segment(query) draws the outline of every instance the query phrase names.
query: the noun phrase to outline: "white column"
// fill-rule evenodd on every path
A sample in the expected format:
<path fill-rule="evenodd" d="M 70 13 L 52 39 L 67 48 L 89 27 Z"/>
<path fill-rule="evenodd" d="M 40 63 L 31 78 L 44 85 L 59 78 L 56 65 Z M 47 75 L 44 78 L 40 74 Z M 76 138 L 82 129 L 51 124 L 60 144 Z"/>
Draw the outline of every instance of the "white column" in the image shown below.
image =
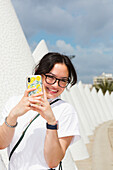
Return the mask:
<path fill-rule="evenodd" d="M 36 64 L 38 63 L 43 56 L 49 52 L 45 41 L 43 40 L 41 40 L 35 49 L 32 55 L 33 55 L 34 60 Z"/>
<path fill-rule="evenodd" d="M 81 99 L 84 104 L 86 112 L 87 113 L 91 123 L 93 131 L 97 125 L 96 121 L 95 116 L 93 113 L 93 109 L 92 111 L 91 106 L 89 103 L 88 98 L 88 94 L 85 93 L 85 89 L 84 89 L 81 81 L 80 83 L 79 81 L 78 86 L 82 99 Z"/>
<path fill-rule="evenodd" d="M 75 105 L 75 107 L 77 110 L 78 115 L 81 123 L 82 124 L 86 135 L 89 136 L 93 134 L 92 127 L 90 120 L 87 113 L 83 102 L 82 101 L 82 97 L 78 88 L 76 84 L 75 86 L 70 89 L 70 93 Z"/>
<path fill-rule="evenodd" d="M 94 100 L 94 102 L 98 111 L 98 116 L 100 120 L 101 124 L 102 123 L 106 121 L 104 114 L 104 110 L 103 112 L 102 106 L 99 99 L 98 95 L 95 88 L 93 88 L 91 92 L 91 94 Z"/>
<path fill-rule="evenodd" d="M 105 100 L 109 109 L 110 118 L 112 121 L 113 117 L 113 103 L 111 97 L 111 96 L 108 91 L 105 93 Z"/>
<path fill-rule="evenodd" d="M 105 118 L 106 122 L 107 121 L 111 119 L 110 111 L 105 100 L 105 96 L 103 94 L 101 88 L 98 92 L 98 96 L 100 100 L 100 102 L 102 106 L 103 114 Z"/>
<path fill-rule="evenodd" d="M 90 91 L 88 86 L 86 84 L 85 86 L 85 90 L 84 88 L 86 95 L 86 96 L 88 100 L 89 105 L 92 112 L 92 115 L 95 117 L 93 117 L 95 121 L 96 124 L 94 125 L 97 126 L 100 124 L 101 124 L 101 122 L 98 115 L 98 111 L 94 102 L 94 100 L 91 94 L 91 91 Z"/>
<path fill-rule="evenodd" d="M 64 94 L 61 95 L 61 97 L 63 100 L 68 102 L 75 107 L 76 112 L 77 111 L 79 122 L 80 133 L 83 140 L 85 144 L 88 144 L 89 142 L 88 136 L 87 136 L 82 123 L 79 116 L 78 111 L 75 106 L 74 102 L 71 96 L 70 97 L 70 92 L 66 91 L 62 93 Z"/>
<path fill-rule="evenodd" d="M 85 146 L 83 139 L 82 141 L 82 137 L 81 139 L 77 141 L 77 142 L 73 144 L 69 147 L 72 157 L 74 161 L 81 160 L 83 160 L 89 157 L 89 154 L 87 150 L 86 145 Z"/>
<path fill-rule="evenodd" d="M 83 125 L 79 119 L 80 131 L 81 139 L 79 140 L 74 144 L 70 147 L 70 151 L 72 155 L 74 161 L 76 160 L 80 160 L 88 158 L 89 155 L 85 144 L 88 144 L 89 142 L 88 136 L 86 135 L 84 129 Z M 65 101 L 69 102 L 71 104 L 75 107 L 74 102 L 71 96 L 70 97 L 70 92 L 66 91 L 61 95 L 61 98 Z M 76 111 L 76 108 L 75 109 Z"/>

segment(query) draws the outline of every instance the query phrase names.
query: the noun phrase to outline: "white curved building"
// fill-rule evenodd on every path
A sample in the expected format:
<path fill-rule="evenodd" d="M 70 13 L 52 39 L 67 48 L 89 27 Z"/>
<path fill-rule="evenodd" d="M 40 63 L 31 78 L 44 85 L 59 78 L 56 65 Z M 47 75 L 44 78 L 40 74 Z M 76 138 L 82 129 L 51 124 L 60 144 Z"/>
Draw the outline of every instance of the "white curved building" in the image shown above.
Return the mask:
<path fill-rule="evenodd" d="M 2 111 L 3 105 L 10 96 L 20 94 L 25 90 L 26 81 L 26 77 L 27 75 L 32 73 L 32 69 L 34 64 L 34 61 L 29 47 L 24 34 L 17 17 L 13 7 L 10 0 L 0 0 L 0 112 Z"/>
<path fill-rule="evenodd" d="M 4 105 L 7 100 L 13 95 L 17 95 L 23 93 L 26 87 L 26 76 L 32 73 L 32 69 L 34 65 L 34 60 L 24 34 L 17 17 L 13 7 L 10 0 L 0 0 L 0 112 L 1 114 Z M 4 151 L 0 151 L 1 154 L 2 152 L 2 156 L 7 166 L 8 162 L 7 155 L 5 151 L 3 150 Z M 0 170 L 4 170 L 4 166 L 0 158 Z M 0 117 L 1 119 L 1 115 L 0 113 Z"/>
<path fill-rule="evenodd" d="M 36 64 L 38 63 L 43 56 L 49 52 L 45 41 L 43 40 L 41 40 L 35 49 L 32 55 L 33 55 L 34 60 Z"/>

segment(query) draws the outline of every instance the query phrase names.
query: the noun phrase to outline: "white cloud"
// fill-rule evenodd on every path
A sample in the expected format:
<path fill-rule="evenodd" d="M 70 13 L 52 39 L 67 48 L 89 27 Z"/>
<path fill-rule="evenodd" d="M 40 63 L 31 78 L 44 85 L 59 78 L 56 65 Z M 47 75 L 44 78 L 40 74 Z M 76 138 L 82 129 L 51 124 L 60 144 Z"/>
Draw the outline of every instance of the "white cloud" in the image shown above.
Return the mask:
<path fill-rule="evenodd" d="M 56 43 L 56 47 L 57 47 L 59 51 L 64 52 L 66 54 L 74 54 L 75 53 L 75 49 L 70 45 L 72 44 L 66 44 L 65 41 L 61 40 L 58 40 Z"/>
<path fill-rule="evenodd" d="M 50 33 L 58 35 L 72 36 L 75 40 L 75 42 L 85 46 L 87 45 L 90 46 L 95 43 L 102 41 L 105 43 L 110 40 L 113 33 L 113 1 L 109 0 L 100 0 L 102 1 L 94 0 L 82 0 L 76 1 L 70 0 L 65 0 L 65 3 L 59 0 L 40 0 L 12 0 L 13 3 L 19 18 L 22 24 L 23 29 L 28 38 L 35 34 L 41 30 L 45 30 L 48 33 Z"/>
<path fill-rule="evenodd" d="M 27 36 L 28 42 L 30 38 L 41 31 L 43 31 L 52 36 L 52 35 L 58 37 L 54 45 L 51 43 L 51 39 L 48 38 L 47 42 L 49 49 L 53 51 L 58 51 L 70 55 L 74 54 L 77 56 L 73 60 L 74 66 L 75 64 L 80 79 L 86 82 L 90 82 L 95 75 L 100 75 L 102 72 L 113 73 L 112 67 L 113 59 L 113 0 L 75 0 L 77 1 L 69 0 L 65 0 L 65 2 L 60 0 L 18 0 L 12 0 L 13 3 L 22 26 L 26 36 Z M 69 38 L 68 44 L 62 39 L 58 38 L 62 36 L 65 40 Z M 75 47 L 70 44 L 72 44 L 71 40 L 72 38 L 75 44 Z"/>
<path fill-rule="evenodd" d="M 80 80 L 81 80 L 85 83 L 89 83 L 93 82 L 93 77 L 97 75 L 101 75 L 104 72 L 109 73 L 113 73 L 112 65 L 113 61 L 113 56 L 112 58 L 113 50 L 111 47 L 109 48 L 105 46 L 102 43 L 100 44 L 96 47 L 86 48 L 81 47 L 83 46 L 78 45 L 74 47 L 71 46 L 71 44 L 66 44 L 66 42 L 62 40 L 58 40 L 54 46 L 49 43 L 48 44 L 49 50 L 52 51 L 56 51 L 67 54 L 68 55 L 74 54 L 76 56 L 72 61 L 77 71 L 77 72 L 79 79 Z"/>

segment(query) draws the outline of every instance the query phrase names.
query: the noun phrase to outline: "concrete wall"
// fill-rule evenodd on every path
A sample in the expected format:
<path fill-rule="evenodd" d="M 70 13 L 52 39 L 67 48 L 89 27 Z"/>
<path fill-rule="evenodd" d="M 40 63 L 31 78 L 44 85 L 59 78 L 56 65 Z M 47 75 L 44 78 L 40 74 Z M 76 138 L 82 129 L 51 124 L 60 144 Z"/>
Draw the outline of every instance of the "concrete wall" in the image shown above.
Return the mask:
<path fill-rule="evenodd" d="M 17 17 L 13 7 L 10 0 L 0 0 L 0 113 L 1 113 L 3 106 L 3 105 L 9 97 L 13 95 L 17 95 L 23 93 L 26 87 L 25 86 L 26 77 L 27 75 L 32 73 L 32 69 L 34 64 L 34 61 L 29 47 Z"/>
<path fill-rule="evenodd" d="M 23 93 L 26 87 L 26 76 L 32 73 L 32 69 L 35 63 L 33 58 L 29 47 L 24 34 L 17 17 L 13 7 L 10 0 L 0 0 L 0 120 L 1 118 L 1 113 L 5 103 L 8 99 L 10 97 L 14 95 L 18 95 Z M 0 153 L 1 153 L 7 167 L 8 162 L 6 150 L 2 150 Z M 3 165 L 0 157 L 0 170 L 3 170 L 4 165 Z"/>

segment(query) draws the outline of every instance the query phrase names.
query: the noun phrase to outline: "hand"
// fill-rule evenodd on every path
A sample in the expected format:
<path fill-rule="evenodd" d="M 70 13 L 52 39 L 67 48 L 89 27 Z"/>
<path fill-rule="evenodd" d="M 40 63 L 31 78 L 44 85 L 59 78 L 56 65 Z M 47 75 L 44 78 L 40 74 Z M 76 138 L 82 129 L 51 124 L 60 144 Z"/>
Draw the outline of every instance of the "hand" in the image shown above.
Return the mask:
<path fill-rule="evenodd" d="M 29 100 L 30 101 L 32 110 L 37 111 L 49 124 L 54 124 L 52 125 L 56 124 L 55 116 L 54 115 L 50 105 L 47 99 L 46 92 L 43 84 L 43 95 L 41 96 L 38 95 L 40 94 L 35 94 L 30 97 Z"/>
<path fill-rule="evenodd" d="M 36 90 L 36 88 L 31 88 L 33 89 L 27 89 L 24 94 L 24 95 L 20 101 L 12 110 L 9 115 L 12 116 L 16 117 L 17 118 L 20 116 L 24 115 L 24 114 L 30 110 L 31 110 L 29 98 L 31 97 L 28 96 L 29 92 Z"/>

